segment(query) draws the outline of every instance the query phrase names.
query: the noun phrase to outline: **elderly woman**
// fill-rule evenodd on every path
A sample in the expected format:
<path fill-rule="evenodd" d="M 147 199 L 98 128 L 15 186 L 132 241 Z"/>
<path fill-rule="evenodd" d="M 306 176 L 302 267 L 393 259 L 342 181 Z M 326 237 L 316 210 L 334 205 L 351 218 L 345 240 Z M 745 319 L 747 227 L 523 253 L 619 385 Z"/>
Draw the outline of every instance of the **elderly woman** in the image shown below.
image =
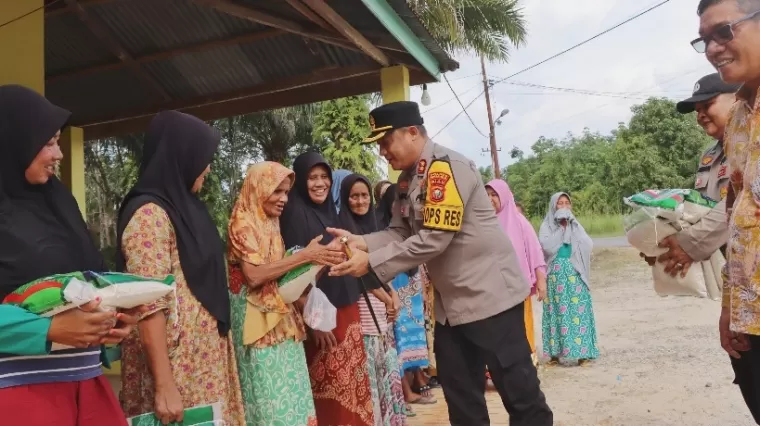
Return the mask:
<path fill-rule="evenodd" d="M 406 424 L 405 405 L 399 366 L 399 361 L 393 333 L 393 327 L 389 327 L 389 321 L 396 320 L 393 315 L 388 316 L 385 304 L 373 294 L 368 294 L 358 301 L 365 347 L 367 352 L 367 365 L 372 393 L 376 424 L 384 426 L 400 426 Z M 379 230 L 374 210 L 369 181 L 366 177 L 358 174 L 351 174 L 342 180 L 340 191 L 343 208 L 340 213 L 341 222 L 355 235 L 368 234 Z M 385 298 L 394 297 L 398 300 L 398 296 L 393 289 L 391 295 L 385 294 Z M 364 276 L 361 280 L 369 280 L 371 276 Z"/>
<path fill-rule="evenodd" d="M 486 190 L 490 198 L 498 219 L 502 228 L 510 239 L 518 256 L 521 268 L 528 282 L 533 286 L 531 294 L 525 301 L 525 320 L 526 332 L 531 349 L 534 365 L 538 365 L 538 358 L 536 353 L 535 336 L 532 303 L 532 298 L 535 294 L 539 303 L 546 297 L 546 265 L 540 243 L 534 229 L 530 223 L 520 212 L 514 199 L 514 195 L 505 181 L 498 179 L 494 179 L 486 185 Z"/>
<path fill-rule="evenodd" d="M 153 411 L 164 424 L 182 421 L 184 409 L 218 402 L 222 404 L 222 420 L 229 426 L 245 426 L 241 392 L 230 334 L 230 306 L 223 243 L 206 207 L 197 195 L 201 189 L 220 139 L 219 133 L 197 118 L 174 111 L 166 111 L 157 115 L 151 123 L 146 137 L 139 179 L 122 203 L 118 224 L 118 264 L 129 272 L 155 277 L 174 274 L 177 291 L 152 305 L 139 324 L 138 332 L 126 339 L 122 347 L 122 405 L 129 417 Z"/>
<path fill-rule="evenodd" d="M 342 251 L 319 244 L 320 237 L 313 239 L 306 248 L 286 257 L 286 248 L 281 235 L 279 221 L 294 182 L 294 173 L 279 163 L 263 162 L 250 166 L 229 222 L 228 253 L 233 338 L 245 407 L 247 426 L 287 425 L 298 426 L 317 426 L 317 421 L 303 343 L 306 337 L 305 325 L 300 311 L 291 304 L 286 304 L 278 293 L 277 279 L 292 269 L 310 263 L 331 265 L 343 260 Z"/>
<path fill-rule="evenodd" d="M 597 336 L 589 283 L 590 261 L 593 244 L 591 239 L 572 213 L 571 199 L 567 193 L 561 192 L 552 195 L 547 214 L 540 228 L 539 238 L 548 267 L 547 292 L 543 310 L 543 350 L 545 355 L 550 357 L 550 365 L 557 365 L 560 359 L 576 360 L 580 366 L 591 360 L 598 358 Z"/>
<path fill-rule="evenodd" d="M 0 300 L 26 283 L 49 275 L 77 271 L 105 271 L 104 261 L 92 240 L 73 195 L 55 176 L 57 165 L 63 158 L 59 145 L 59 138 L 70 117 L 70 112 L 55 106 L 34 91 L 20 86 L 0 86 L 0 242 Z M 130 315 L 95 311 L 98 304 L 94 302 L 80 309 L 73 309 L 50 318 L 43 318 L 12 305 L 0 305 L 0 406 L 3 414 L 2 424 L 36 426 L 58 425 L 71 426 L 126 425 L 125 418 L 111 389 L 100 368 L 101 343 L 119 343 L 137 319 Z M 72 346 L 78 349 L 51 351 L 52 343 Z M 117 319 L 122 321 L 123 328 L 111 329 Z"/>
<path fill-rule="evenodd" d="M 305 347 L 317 417 L 320 425 L 339 425 L 370 426 L 375 424 L 369 378 L 366 363 L 367 356 L 363 342 L 358 302 L 361 296 L 360 283 L 353 277 L 334 277 L 324 274 L 317 282 L 317 286 L 337 309 L 337 326 L 333 331 L 327 332 L 311 329 Z M 325 231 L 327 227 L 343 228 L 331 194 L 333 174 L 325 159 L 317 152 L 307 152 L 298 156 L 294 161 L 295 181 L 293 191 L 280 219 L 280 227 L 286 247 L 307 246 L 315 237 L 324 236 L 321 242 L 326 244 L 332 242 L 332 236 Z"/>

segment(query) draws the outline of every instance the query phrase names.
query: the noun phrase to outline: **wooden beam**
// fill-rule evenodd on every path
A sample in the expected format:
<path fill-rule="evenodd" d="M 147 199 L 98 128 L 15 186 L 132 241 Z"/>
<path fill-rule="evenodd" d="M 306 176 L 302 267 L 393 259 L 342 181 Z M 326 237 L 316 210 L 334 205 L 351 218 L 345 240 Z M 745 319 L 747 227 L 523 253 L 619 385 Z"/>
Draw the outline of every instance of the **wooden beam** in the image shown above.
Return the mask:
<path fill-rule="evenodd" d="M 272 109 L 312 103 L 344 97 L 380 91 L 380 79 L 377 72 L 365 74 L 328 81 L 295 89 L 248 98 L 233 100 L 202 106 L 184 108 L 182 111 L 205 120 L 212 120 Z M 139 117 L 127 118 L 106 123 L 86 125 L 85 130 L 85 135 L 88 140 L 145 131 L 148 127 L 153 115 Z M 410 85 L 417 85 L 434 81 L 427 72 L 409 69 Z"/>
<path fill-rule="evenodd" d="M 333 29 L 328 22 L 325 21 L 319 16 L 313 12 L 310 8 L 301 2 L 301 0 L 286 0 L 288 4 L 292 7 L 299 13 L 310 21 L 321 27 L 323 29 L 329 32 L 334 30 Z"/>
<path fill-rule="evenodd" d="M 103 42 L 120 61 L 124 63 L 147 88 L 159 96 L 165 101 L 169 101 L 171 98 L 158 82 L 142 70 L 140 66 L 134 59 L 120 44 L 113 36 L 108 28 L 96 17 L 91 15 L 75 0 L 65 0 L 67 5 L 90 30 L 93 34 Z"/>
<path fill-rule="evenodd" d="M 251 87 L 247 89 L 233 92 L 162 103 L 151 106 L 143 110 L 119 113 L 116 117 L 101 118 L 80 122 L 72 123 L 72 125 L 87 126 L 112 123 L 129 119 L 150 116 L 164 110 L 183 110 L 188 108 L 212 105 L 219 103 L 237 100 L 251 100 L 258 97 L 315 85 L 335 80 L 340 80 L 378 72 L 377 66 L 362 65 L 358 66 L 341 68 L 337 67 L 325 67 L 305 75 L 298 76 L 272 82 L 265 82 Z"/>
<path fill-rule="evenodd" d="M 326 31 L 316 26 L 309 26 L 293 21 L 274 16 L 246 6 L 231 2 L 230 0 L 193 0 L 198 4 L 215 9 L 223 13 L 253 22 L 259 24 L 280 29 L 284 31 L 347 49 L 362 52 L 355 44 L 344 39 L 331 32 Z M 406 52 L 397 45 L 381 46 L 389 50 Z"/>
<path fill-rule="evenodd" d="M 286 33 L 285 31 L 273 28 L 251 33 L 239 35 L 223 39 L 207 41 L 166 51 L 161 51 L 154 53 L 133 58 L 134 62 L 140 64 L 166 59 L 190 53 L 199 52 L 226 46 L 249 43 L 278 36 Z M 46 82 L 51 83 L 68 79 L 121 68 L 127 65 L 124 62 L 120 61 L 65 72 L 47 77 Z"/>
<path fill-rule="evenodd" d="M 387 67 L 391 65 L 389 58 L 378 48 L 358 31 L 333 9 L 326 3 L 322 0 L 303 0 L 306 4 L 333 27 L 342 35 L 362 51 L 384 67 Z"/>

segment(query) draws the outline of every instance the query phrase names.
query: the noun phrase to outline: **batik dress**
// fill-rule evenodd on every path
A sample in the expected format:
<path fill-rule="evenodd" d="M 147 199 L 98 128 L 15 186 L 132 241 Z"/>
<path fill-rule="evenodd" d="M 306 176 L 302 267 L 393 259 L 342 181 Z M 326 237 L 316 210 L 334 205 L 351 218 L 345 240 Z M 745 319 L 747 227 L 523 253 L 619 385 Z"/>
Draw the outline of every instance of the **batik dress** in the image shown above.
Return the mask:
<path fill-rule="evenodd" d="M 544 302 L 542 331 L 543 329 L 543 352 L 546 357 L 578 360 L 588 360 L 598 358 L 597 336 L 591 295 L 587 285 L 573 266 L 570 260 L 572 248 L 568 243 L 560 248 L 557 256 L 548 267 L 547 286 L 547 296 Z"/>
<path fill-rule="evenodd" d="M 245 422 L 238 374 L 231 336 L 220 337 L 215 319 L 192 294 L 187 284 L 181 267 L 174 228 L 165 210 L 151 202 L 139 208 L 132 217 L 123 234 L 122 245 L 127 272 L 150 277 L 164 278 L 167 274 L 173 274 L 176 282 L 176 294 L 171 294 L 148 307 L 144 317 L 163 309 L 166 316 L 166 341 L 174 380 L 185 408 L 216 403 L 222 403 L 225 426 L 245 426 Z M 155 385 L 149 366 L 148 359 L 136 328 L 134 332 L 121 343 L 123 386 L 120 397 L 125 414 L 130 417 L 154 411 Z"/>
<path fill-rule="evenodd" d="M 414 275 L 410 276 L 405 273 L 398 274 L 391 283 L 398 294 L 401 303 L 401 307 L 398 318 L 394 325 L 394 330 L 399 358 L 402 366 L 402 372 L 410 369 L 423 368 L 429 366 L 427 340 L 424 320 L 423 283 L 421 276 L 422 272 L 418 270 Z"/>

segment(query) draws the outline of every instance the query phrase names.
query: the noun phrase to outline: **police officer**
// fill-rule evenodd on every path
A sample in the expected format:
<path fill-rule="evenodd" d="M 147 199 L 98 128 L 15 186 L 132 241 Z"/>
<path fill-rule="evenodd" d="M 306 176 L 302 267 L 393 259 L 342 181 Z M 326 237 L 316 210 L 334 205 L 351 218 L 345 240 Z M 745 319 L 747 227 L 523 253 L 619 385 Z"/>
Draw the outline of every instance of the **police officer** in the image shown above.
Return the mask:
<path fill-rule="evenodd" d="M 435 350 L 439 377 L 448 406 L 450 424 L 465 426 L 486 425 L 490 423 L 484 394 L 486 364 L 514 426 L 541 426 L 553 424 L 553 415 L 540 388 L 537 372 L 531 361 L 531 352 L 525 332 L 523 302 L 530 292 L 530 287 L 521 271 L 517 256 L 511 242 L 500 227 L 475 164 L 460 154 L 435 143 L 428 137 L 417 104 L 413 102 L 395 102 L 377 108 L 370 113 L 371 135 L 364 142 L 378 142 L 381 153 L 395 170 L 401 170 L 391 224 L 386 230 L 362 236 L 354 236 L 343 230 L 327 229 L 352 247 L 352 258 L 331 268 L 330 274 L 361 276 L 372 270 L 382 281 L 389 281 L 399 273 L 425 263 L 435 289 Z"/>
<path fill-rule="evenodd" d="M 703 77 L 696 83 L 691 97 L 678 103 L 677 108 L 678 112 L 686 114 L 696 111 L 698 122 L 708 135 L 716 139 L 716 143 L 704 152 L 699 162 L 694 186 L 702 195 L 719 202 L 713 210 L 696 224 L 663 241 L 661 245 L 670 249 L 657 260 L 666 264 L 665 270 L 675 275 L 680 272 L 685 273 L 693 262 L 707 260 L 717 249 L 723 249 L 728 239 L 728 229 L 725 199 L 728 191 L 729 177 L 727 160 L 724 152 L 722 140 L 731 107 L 735 101 L 735 94 L 740 86 L 724 83 L 719 74 L 715 73 Z"/>

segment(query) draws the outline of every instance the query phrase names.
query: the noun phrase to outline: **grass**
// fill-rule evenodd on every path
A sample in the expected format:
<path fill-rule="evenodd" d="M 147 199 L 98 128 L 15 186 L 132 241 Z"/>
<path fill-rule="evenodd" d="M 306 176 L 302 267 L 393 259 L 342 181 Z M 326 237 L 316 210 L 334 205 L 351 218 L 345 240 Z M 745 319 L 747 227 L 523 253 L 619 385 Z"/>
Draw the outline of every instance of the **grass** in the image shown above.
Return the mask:
<path fill-rule="evenodd" d="M 599 237 L 620 236 L 624 235 L 623 222 L 623 215 L 580 215 L 576 218 L 584 227 L 589 235 L 595 237 Z M 531 222 L 536 230 L 538 231 L 543 218 L 532 218 Z"/>

